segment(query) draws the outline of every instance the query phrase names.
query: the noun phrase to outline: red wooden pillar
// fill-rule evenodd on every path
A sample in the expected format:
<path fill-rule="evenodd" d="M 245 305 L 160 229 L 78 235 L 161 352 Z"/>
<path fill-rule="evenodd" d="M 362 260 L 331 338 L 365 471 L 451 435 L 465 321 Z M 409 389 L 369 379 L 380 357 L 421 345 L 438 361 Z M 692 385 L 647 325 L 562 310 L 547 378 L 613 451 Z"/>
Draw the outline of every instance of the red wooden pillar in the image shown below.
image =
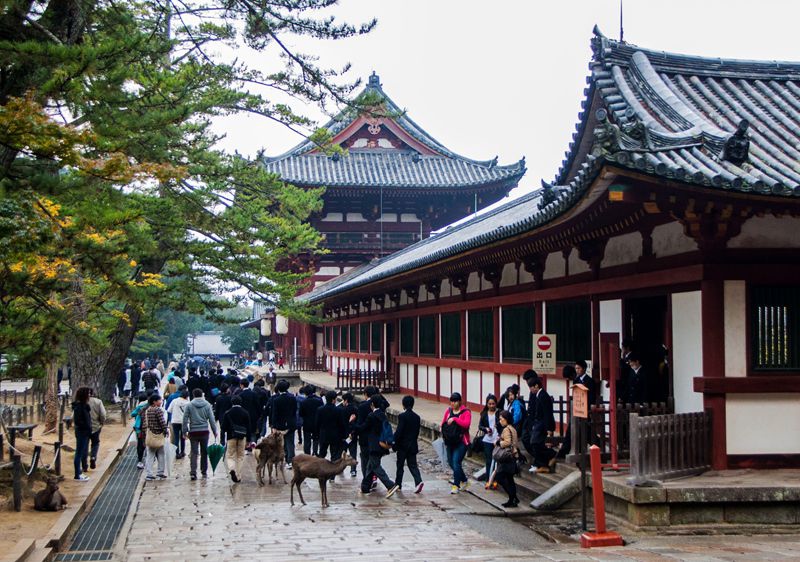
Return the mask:
<path fill-rule="evenodd" d="M 722 280 L 704 280 L 701 284 L 701 309 L 702 321 L 703 377 L 712 378 L 720 378 L 725 376 L 724 312 L 724 285 Z M 704 409 L 711 411 L 712 427 L 712 445 L 711 458 L 712 468 L 716 470 L 727 469 L 726 418 L 725 395 L 704 395 Z"/>
<path fill-rule="evenodd" d="M 599 367 L 600 355 L 600 313 L 599 298 L 595 295 L 591 295 L 591 331 L 592 343 L 591 347 L 592 361 L 592 373 L 589 374 L 597 381 L 600 381 L 600 371 Z"/>

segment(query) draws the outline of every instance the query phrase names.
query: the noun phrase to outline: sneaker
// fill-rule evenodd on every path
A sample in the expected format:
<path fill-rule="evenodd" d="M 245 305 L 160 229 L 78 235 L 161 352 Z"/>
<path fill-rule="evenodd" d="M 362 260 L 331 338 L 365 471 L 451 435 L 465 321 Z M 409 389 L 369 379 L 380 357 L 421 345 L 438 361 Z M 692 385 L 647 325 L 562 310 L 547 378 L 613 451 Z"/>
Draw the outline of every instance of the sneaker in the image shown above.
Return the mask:
<path fill-rule="evenodd" d="M 350 476 L 352 477 L 356 477 L 357 475 L 357 471 L 354 469 L 350 471 Z"/>
<path fill-rule="evenodd" d="M 90 461 L 90 467 L 91 469 L 95 469 L 96 467 L 96 459 L 92 458 Z"/>
<path fill-rule="evenodd" d="M 292 469 L 292 463 L 287 463 L 286 465 L 286 469 Z"/>
<path fill-rule="evenodd" d="M 157 478 L 153 477 L 155 476 L 149 475 L 144 479 L 147 481 L 153 481 Z"/>
<path fill-rule="evenodd" d="M 158 474 L 157 477 L 159 479 L 167 479 L 167 476 L 164 474 Z"/>
<path fill-rule="evenodd" d="M 415 490 L 415 494 L 418 494 L 422 492 L 424 486 L 424 482 L 420 482 L 416 487 Z"/>
<path fill-rule="evenodd" d="M 386 498 L 390 498 L 391 497 L 396 493 L 399 488 L 400 487 L 396 484 L 395 484 L 387 491 Z"/>
<path fill-rule="evenodd" d="M 90 478 L 84 474 L 81 474 L 81 475 L 74 477 L 74 479 L 80 481 L 85 482 L 90 480 Z"/>
<path fill-rule="evenodd" d="M 190 474 L 190 480 L 195 481 L 197 480 L 197 475 L 195 474 Z"/>
<path fill-rule="evenodd" d="M 459 487 L 461 491 L 464 491 L 468 489 L 470 485 L 469 481 L 465 481 L 464 483 L 463 481 Z"/>
<path fill-rule="evenodd" d="M 528 472 L 532 474 L 537 472 L 537 468 L 535 465 L 531 465 L 531 466 L 528 470 Z"/>
<path fill-rule="evenodd" d="M 451 488 L 450 494 L 458 494 L 460 490 L 458 486 L 452 485 Z"/>
<path fill-rule="evenodd" d="M 144 463 L 142 462 L 138 462 L 137 465 L 137 469 L 143 469 L 144 467 Z"/>

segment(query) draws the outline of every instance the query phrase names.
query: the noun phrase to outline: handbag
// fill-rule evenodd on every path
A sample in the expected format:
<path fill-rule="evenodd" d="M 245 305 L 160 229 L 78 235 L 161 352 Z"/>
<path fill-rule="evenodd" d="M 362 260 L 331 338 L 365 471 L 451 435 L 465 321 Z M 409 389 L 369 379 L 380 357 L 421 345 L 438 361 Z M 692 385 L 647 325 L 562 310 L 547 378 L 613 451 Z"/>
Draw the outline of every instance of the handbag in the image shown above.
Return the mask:
<path fill-rule="evenodd" d="M 231 428 L 234 439 L 241 439 L 246 438 L 247 434 L 247 429 L 240 425 L 235 424 L 231 424 Z"/>
<path fill-rule="evenodd" d="M 470 447 L 470 451 L 473 453 L 483 453 L 483 438 L 486 432 L 480 431 L 476 435 L 472 440 Z"/>
<path fill-rule="evenodd" d="M 492 454 L 492 458 L 498 463 L 505 463 L 513 461 L 515 456 L 513 452 L 512 447 L 508 447 L 504 448 L 499 446 L 499 444 L 494 447 Z"/>
<path fill-rule="evenodd" d="M 145 441 L 145 445 L 149 448 L 154 449 L 159 449 L 165 445 L 165 437 L 166 437 L 164 433 L 155 433 L 148 429 L 146 435 Z"/>

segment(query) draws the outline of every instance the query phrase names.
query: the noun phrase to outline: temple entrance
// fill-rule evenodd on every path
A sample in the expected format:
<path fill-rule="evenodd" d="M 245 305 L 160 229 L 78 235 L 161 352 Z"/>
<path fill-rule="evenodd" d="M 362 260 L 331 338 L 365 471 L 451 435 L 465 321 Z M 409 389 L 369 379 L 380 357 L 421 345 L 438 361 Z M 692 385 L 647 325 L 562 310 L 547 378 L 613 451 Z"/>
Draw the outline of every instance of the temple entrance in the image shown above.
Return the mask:
<path fill-rule="evenodd" d="M 668 300 L 666 295 L 625 299 L 624 304 L 625 323 L 623 337 L 633 341 L 633 351 L 640 357 L 647 374 L 647 399 L 652 402 L 665 402 L 672 397 L 672 383 L 668 360 Z"/>

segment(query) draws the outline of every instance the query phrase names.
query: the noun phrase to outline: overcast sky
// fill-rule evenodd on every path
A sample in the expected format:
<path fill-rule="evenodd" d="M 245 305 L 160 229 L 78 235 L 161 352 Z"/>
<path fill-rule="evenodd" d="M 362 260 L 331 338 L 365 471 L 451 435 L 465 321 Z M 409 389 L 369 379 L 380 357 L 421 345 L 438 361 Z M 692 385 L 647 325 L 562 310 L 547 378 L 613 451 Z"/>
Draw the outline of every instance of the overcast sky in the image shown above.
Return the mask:
<path fill-rule="evenodd" d="M 608 37 L 619 38 L 619 0 L 505 1 L 449 0 L 343 0 L 331 13 L 354 24 L 376 17 L 379 25 L 369 35 L 336 42 L 294 41 L 298 48 L 319 54 L 321 63 L 335 67 L 351 61 L 350 79 L 365 78 L 374 70 L 379 74 L 385 91 L 415 121 L 448 148 L 472 159 L 490 159 L 497 155 L 501 164 L 513 163 L 525 155 L 529 171 L 521 182 L 521 192 L 539 187 L 541 179 L 551 180 L 557 171 L 576 124 L 591 55 L 589 43 L 595 23 Z M 800 6 L 792 1 L 672 0 L 666 1 L 624 0 L 624 37 L 627 42 L 652 49 L 714 57 L 777 60 L 800 60 L 797 36 Z M 220 120 L 219 129 L 227 134 L 222 147 L 251 155 L 263 147 L 268 155 L 277 155 L 301 142 L 297 135 L 276 125 L 249 117 Z M 242 54 L 254 66 L 266 66 L 268 58 Z M 305 113 L 324 122 L 328 118 L 315 107 L 305 107 Z"/>

